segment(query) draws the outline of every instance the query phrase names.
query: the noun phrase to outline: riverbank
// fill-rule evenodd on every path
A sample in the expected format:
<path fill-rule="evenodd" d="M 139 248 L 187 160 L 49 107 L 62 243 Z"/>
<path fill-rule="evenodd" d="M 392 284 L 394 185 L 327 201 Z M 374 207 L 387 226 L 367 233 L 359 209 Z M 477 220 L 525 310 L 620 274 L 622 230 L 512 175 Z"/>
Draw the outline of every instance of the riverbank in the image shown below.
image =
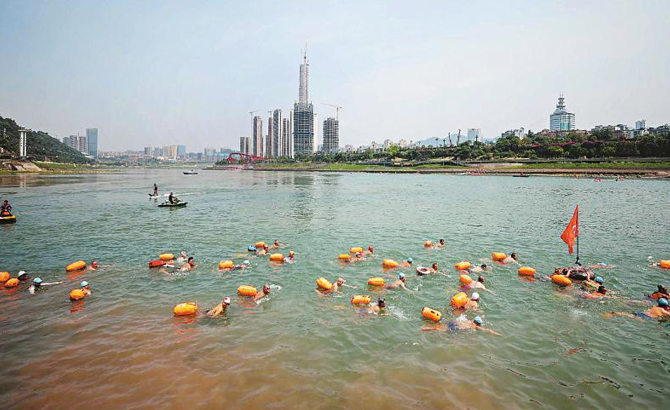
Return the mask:
<path fill-rule="evenodd" d="M 41 175 L 46 174 L 87 174 L 110 173 L 119 172 L 118 169 L 97 166 L 95 165 L 83 164 L 61 163 L 33 161 L 17 161 L 13 160 L 0 163 L 0 175 L 16 175 L 37 174 Z"/>

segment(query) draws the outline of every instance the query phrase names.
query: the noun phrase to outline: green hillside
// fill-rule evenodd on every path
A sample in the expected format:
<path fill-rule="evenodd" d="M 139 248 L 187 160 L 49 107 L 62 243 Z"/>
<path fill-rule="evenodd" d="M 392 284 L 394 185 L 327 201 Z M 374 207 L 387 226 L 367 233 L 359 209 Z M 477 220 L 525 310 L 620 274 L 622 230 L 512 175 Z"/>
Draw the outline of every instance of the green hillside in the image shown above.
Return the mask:
<path fill-rule="evenodd" d="M 85 163 L 90 162 L 82 153 L 66 145 L 42 131 L 31 131 L 27 133 L 27 154 L 31 159 L 65 163 Z M 0 116 L 0 147 L 15 154 L 19 152 L 19 129 L 22 127 L 10 118 L 4 118 Z M 6 131 L 6 136 L 2 135 L 3 127 Z"/>

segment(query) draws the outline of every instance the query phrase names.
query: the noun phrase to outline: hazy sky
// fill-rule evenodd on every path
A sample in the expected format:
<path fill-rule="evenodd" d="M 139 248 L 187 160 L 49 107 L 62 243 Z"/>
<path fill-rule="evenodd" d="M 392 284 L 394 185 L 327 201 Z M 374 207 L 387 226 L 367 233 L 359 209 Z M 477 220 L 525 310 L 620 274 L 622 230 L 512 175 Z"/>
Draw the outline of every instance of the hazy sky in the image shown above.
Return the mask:
<path fill-rule="evenodd" d="M 250 133 L 249 110 L 289 110 L 298 96 L 300 50 L 307 41 L 310 64 L 310 95 L 321 120 L 336 113 L 323 103 L 340 104 L 340 144 L 366 145 L 371 141 L 444 137 L 450 131 L 480 128 L 486 137 L 493 137 L 505 130 L 521 126 L 537 131 L 547 127 L 559 93 L 564 92 L 568 109 L 576 114 L 576 127 L 589 129 L 596 124 L 633 123 L 643 117 L 649 126 L 670 123 L 670 0 L 461 1 L 413 1 L 383 2 L 359 1 L 154 1 L 0 1 L 0 115 L 15 118 L 20 124 L 61 137 L 99 127 L 100 150 L 140 149 L 146 145 L 186 144 L 189 151 L 201 150 L 206 146 L 239 148 L 239 137 Z"/>

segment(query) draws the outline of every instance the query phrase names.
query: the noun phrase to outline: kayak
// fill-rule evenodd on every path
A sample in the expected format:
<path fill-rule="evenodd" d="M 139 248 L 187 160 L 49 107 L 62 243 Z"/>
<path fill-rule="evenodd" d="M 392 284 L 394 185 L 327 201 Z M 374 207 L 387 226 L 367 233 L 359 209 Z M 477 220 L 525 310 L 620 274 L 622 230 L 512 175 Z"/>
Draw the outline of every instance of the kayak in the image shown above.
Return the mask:
<path fill-rule="evenodd" d="M 7 224 L 16 223 L 17 219 L 15 215 L 11 215 L 7 216 L 4 216 L 0 217 L 0 224 Z"/>
<path fill-rule="evenodd" d="M 175 208 L 185 207 L 187 204 L 187 202 L 180 202 L 175 204 L 165 203 L 159 204 L 158 207 L 162 207 Z"/>

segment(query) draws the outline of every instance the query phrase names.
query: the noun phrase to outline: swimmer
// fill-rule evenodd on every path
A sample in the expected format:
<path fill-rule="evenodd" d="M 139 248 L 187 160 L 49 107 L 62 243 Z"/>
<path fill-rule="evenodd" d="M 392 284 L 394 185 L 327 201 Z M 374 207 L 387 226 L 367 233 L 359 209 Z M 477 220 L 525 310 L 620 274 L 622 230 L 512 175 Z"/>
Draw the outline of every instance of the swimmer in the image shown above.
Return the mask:
<path fill-rule="evenodd" d="M 478 273 L 485 272 L 489 269 L 488 268 L 486 264 L 481 264 L 480 266 L 476 266 L 469 269 L 470 272 L 473 273 Z"/>
<path fill-rule="evenodd" d="M 284 248 L 288 246 L 288 245 L 281 243 L 277 240 L 275 240 L 273 244 L 269 248 L 271 249 Z"/>
<path fill-rule="evenodd" d="M 438 264 L 437 262 L 433 262 L 430 268 L 428 268 L 428 272 L 431 273 L 438 273 Z"/>
<path fill-rule="evenodd" d="M 647 297 L 652 299 L 657 300 L 660 298 L 665 298 L 670 300 L 670 295 L 668 291 L 667 287 L 661 285 L 657 285 L 657 291 L 649 295 L 644 295 Z M 20 271 L 19 276 L 21 273 Z"/>
<path fill-rule="evenodd" d="M 587 293 L 583 295 L 586 298 L 614 298 L 613 296 L 609 295 L 607 295 L 608 290 L 603 285 L 599 286 L 597 290 L 591 293 Z"/>
<path fill-rule="evenodd" d="M 241 263 L 242 264 L 237 264 L 230 268 L 231 271 L 236 270 L 243 270 L 250 266 L 250 261 L 248 260 L 246 260 Z"/>
<path fill-rule="evenodd" d="M 89 266 L 85 269 L 88 271 L 96 271 L 98 267 L 98 264 L 95 260 L 91 262 L 90 266 Z"/>
<path fill-rule="evenodd" d="M 576 267 L 578 268 L 573 268 L 568 270 L 567 277 L 572 280 L 577 281 L 587 281 L 595 279 L 595 274 L 591 271 L 585 270 L 587 269 L 580 267 Z"/>
<path fill-rule="evenodd" d="M 38 291 L 39 291 L 45 288 L 43 287 L 54 285 L 62 284 L 63 282 L 61 281 L 57 282 L 45 283 L 41 278 L 37 277 L 33 280 L 33 284 L 28 289 L 29 293 L 34 294 Z"/>
<path fill-rule="evenodd" d="M 479 306 L 480 295 L 476 292 L 474 292 L 465 305 L 459 308 L 456 308 L 453 310 L 454 314 L 461 313 L 468 310 L 478 308 Z"/>
<path fill-rule="evenodd" d="M 283 260 L 288 263 L 291 263 L 295 261 L 295 252 L 293 251 L 289 251 L 288 256 Z"/>
<path fill-rule="evenodd" d="M 268 249 L 269 249 L 267 245 L 266 245 L 262 248 L 256 251 L 256 254 L 259 256 L 267 255 Z"/>
<path fill-rule="evenodd" d="M 586 288 L 598 289 L 600 286 L 604 284 L 604 281 L 602 277 L 599 276 L 595 278 L 595 280 L 588 279 L 582 283 L 582 286 Z"/>
<path fill-rule="evenodd" d="M 503 264 L 508 263 L 514 263 L 518 264 L 518 257 L 517 253 L 513 252 L 512 252 L 510 256 L 505 258 L 502 262 Z"/>
<path fill-rule="evenodd" d="M 400 265 L 400 266 L 404 267 L 408 267 L 412 266 L 413 260 L 411 257 L 403 261 Z"/>
<path fill-rule="evenodd" d="M 25 281 L 29 280 L 30 278 L 26 272 L 24 271 L 19 271 L 17 277 L 18 280 L 22 282 Z"/>
<path fill-rule="evenodd" d="M 87 281 L 82 281 L 80 285 L 80 287 L 85 296 L 90 296 L 92 293 L 90 289 L 89 284 Z"/>
<path fill-rule="evenodd" d="M 364 257 L 362 252 L 358 252 L 353 256 L 355 257 L 348 262 L 356 262 L 365 261 L 366 259 Z"/>
<path fill-rule="evenodd" d="M 255 295 L 253 300 L 257 302 L 258 301 L 269 294 L 270 294 L 271 289 L 269 284 L 265 284 L 263 287 L 263 289 Z"/>
<path fill-rule="evenodd" d="M 183 265 L 187 262 L 188 258 L 186 252 L 182 250 L 180 253 L 180 256 L 176 259 L 176 263 L 181 266 L 182 265 Z"/>
<path fill-rule="evenodd" d="M 424 331 L 445 331 L 450 330 L 454 331 L 471 329 L 480 330 L 492 334 L 500 336 L 500 334 L 490 329 L 483 328 L 483 321 L 481 317 L 477 316 L 472 320 L 457 320 L 451 321 L 445 325 L 441 323 L 436 326 L 425 326 L 421 329 Z"/>
<path fill-rule="evenodd" d="M 658 305 L 644 311 L 636 313 L 618 312 L 611 312 L 602 315 L 606 318 L 619 317 L 625 317 L 637 319 L 641 320 L 644 319 L 659 319 L 664 318 L 670 316 L 670 307 L 668 303 L 668 299 L 664 298 L 659 298 L 657 302 Z"/>
<path fill-rule="evenodd" d="M 184 271 L 190 271 L 194 270 L 197 266 L 197 265 L 194 260 L 194 257 L 189 257 L 187 261 L 179 270 L 183 272 Z"/>
<path fill-rule="evenodd" d="M 206 315 L 211 318 L 214 318 L 226 313 L 227 309 L 227 307 L 231 304 L 231 300 L 230 297 L 224 297 L 222 302 L 210 310 L 206 312 Z"/>
<path fill-rule="evenodd" d="M 369 313 L 378 314 L 384 313 L 384 310 L 386 306 L 385 299 L 381 298 L 379 298 L 376 304 L 374 304 L 370 307 L 368 311 Z"/>
<path fill-rule="evenodd" d="M 405 284 L 406 278 L 404 273 L 399 273 L 398 278 L 399 279 L 395 281 L 384 286 L 385 289 L 395 289 L 399 288 L 399 287 L 409 291 L 410 290 L 406 288 Z"/>
<path fill-rule="evenodd" d="M 486 288 L 484 284 L 485 279 L 484 277 L 480 275 L 477 280 L 470 283 L 466 285 L 467 288 L 472 289 L 479 289 L 486 290 Z"/>
<path fill-rule="evenodd" d="M 365 255 L 373 255 L 374 249 L 372 245 L 369 245 L 367 250 L 365 251 L 364 252 Z"/>
<path fill-rule="evenodd" d="M 433 247 L 436 248 L 441 248 L 445 246 L 446 244 L 444 239 L 440 239 L 438 243 Z"/>

